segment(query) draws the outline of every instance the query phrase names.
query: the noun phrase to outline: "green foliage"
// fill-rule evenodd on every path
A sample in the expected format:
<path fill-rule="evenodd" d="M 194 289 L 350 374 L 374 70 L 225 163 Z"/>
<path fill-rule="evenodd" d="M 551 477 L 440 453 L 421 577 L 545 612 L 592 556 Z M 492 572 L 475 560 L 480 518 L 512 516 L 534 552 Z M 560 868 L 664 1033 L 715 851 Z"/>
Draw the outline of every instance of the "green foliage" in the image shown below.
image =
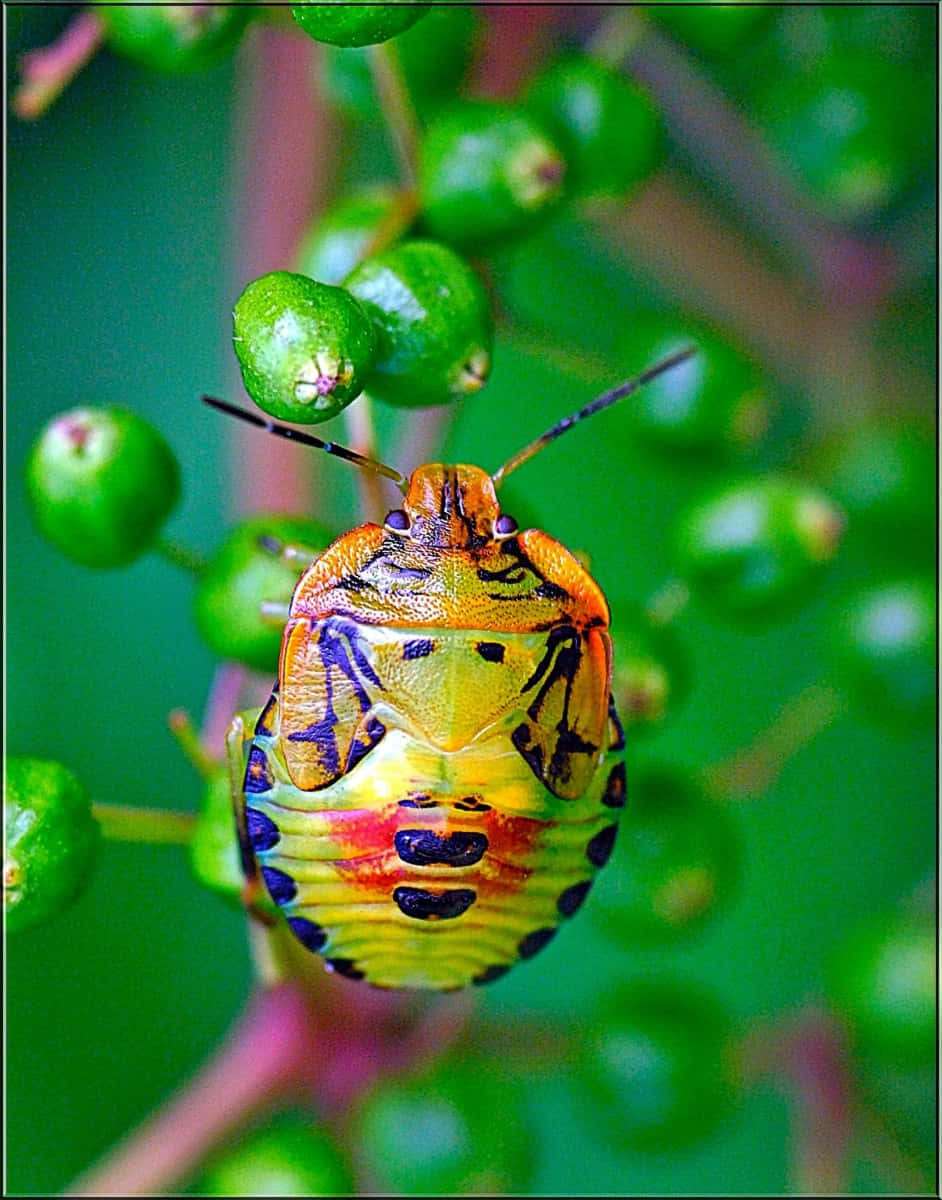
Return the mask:
<path fill-rule="evenodd" d="M 263 410 L 280 419 L 306 424 L 323 422 L 336 415 L 359 394 L 374 357 L 377 342 L 371 325 L 357 301 L 344 290 L 295 273 L 278 270 L 251 281 L 239 296 L 233 311 L 233 342 L 247 392 Z"/>
<path fill-rule="evenodd" d="M 296 3 L 291 6 L 292 15 L 299 26 L 314 39 L 339 46 L 354 47 L 382 43 L 407 30 L 428 13 L 429 6 L 405 0 L 394 0 L 379 4 L 346 4 L 338 0 L 326 0 L 318 3 Z"/>
<path fill-rule="evenodd" d="M 675 714 L 687 694 L 690 684 L 690 666 L 689 657 L 674 629 L 669 626 L 656 627 L 638 611 L 630 612 L 622 607 L 617 613 L 614 625 L 614 664 L 613 694 L 623 727 L 632 735 L 657 727 L 660 722 Z"/>
<path fill-rule="evenodd" d="M 367 258 L 346 278 L 344 286 L 360 301 L 377 332 L 377 356 L 367 384 L 370 394 L 389 403 L 411 407 L 446 403 L 464 398 L 479 389 L 487 379 L 491 364 L 492 322 L 488 298 L 477 276 L 467 263 L 445 245 L 425 240 L 408 240 Z"/>
<path fill-rule="evenodd" d="M 88 794 L 73 774 L 61 764 L 52 760 L 12 757 L 6 761 L 4 797 L 4 914 L 7 931 L 18 932 L 50 920 L 68 906 L 86 886 L 99 849 L 100 830 L 92 815 Z"/>
<path fill-rule="evenodd" d="M 149 549 L 180 495 L 179 470 L 176 459 L 161 435 L 139 416 L 123 408 L 79 408 L 55 417 L 35 442 L 26 468 L 26 482 L 33 513 L 40 530 L 63 554 L 89 567 L 114 567 L 128 564 Z"/>
<path fill-rule="evenodd" d="M 257 670 L 272 674 L 276 673 L 284 621 L 264 616 L 262 609 L 263 602 L 287 605 L 303 568 L 283 561 L 278 556 L 280 543 L 309 553 L 311 562 L 333 539 L 323 525 L 309 518 L 263 513 L 245 519 L 232 529 L 200 576 L 195 596 L 195 615 L 200 632 L 209 647 L 221 657 L 244 663 Z"/>
<path fill-rule="evenodd" d="M 566 166 L 561 154 L 540 127 L 521 109 L 507 104 L 466 102 L 454 105 L 431 123 L 420 146 L 419 193 L 424 223 L 433 236 L 463 248 L 479 247 L 524 232 L 546 216 L 562 197 Z"/>

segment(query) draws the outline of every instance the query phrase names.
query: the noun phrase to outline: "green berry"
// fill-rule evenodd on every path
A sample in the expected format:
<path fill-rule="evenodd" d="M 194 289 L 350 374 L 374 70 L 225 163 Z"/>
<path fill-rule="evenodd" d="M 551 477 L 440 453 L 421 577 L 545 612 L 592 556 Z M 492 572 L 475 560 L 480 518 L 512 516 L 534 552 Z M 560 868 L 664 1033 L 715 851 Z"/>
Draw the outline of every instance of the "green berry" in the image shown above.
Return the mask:
<path fill-rule="evenodd" d="M 356 1121 L 356 1141 L 369 1181 L 384 1192 L 452 1196 L 525 1190 L 532 1162 L 531 1138 L 522 1118 L 522 1096 L 512 1082 L 496 1077 L 491 1063 L 464 1058 L 442 1063 L 424 1076 L 388 1080 L 368 1094 Z"/>
<path fill-rule="evenodd" d="M 786 77 L 779 74 L 756 98 L 757 115 L 770 145 L 782 161 L 814 195 L 827 216 L 844 221 L 870 218 L 896 200 L 922 171 L 931 152 L 926 142 L 926 107 L 931 101 L 909 67 L 872 53 L 838 53 Z"/>
<path fill-rule="evenodd" d="M 936 711 L 936 594 L 928 580 L 904 579 L 864 589 L 853 598 L 839 616 L 835 633 L 835 653 L 852 695 L 879 721 L 902 728 L 926 726 L 934 722 Z"/>
<path fill-rule="evenodd" d="M 613 696 L 619 716 L 625 729 L 633 733 L 655 726 L 676 710 L 687 692 L 689 681 L 689 665 L 684 651 L 671 627 L 654 627 L 638 612 L 628 617 L 620 616 L 613 628 L 614 654 Z"/>
<path fill-rule="evenodd" d="M 620 985 L 605 1001 L 595 1019 L 586 1023 L 581 1064 L 593 1127 L 608 1143 L 646 1151 L 672 1149 L 694 1143 L 709 1135 L 730 1107 L 732 1091 L 727 1062 L 729 1054 L 727 1020 L 714 998 L 693 987 L 660 981 L 638 982 Z"/>
<path fill-rule="evenodd" d="M 215 1157 L 199 1182 L 198 1194 L 213 1196 L 288 1196 L 349 1195 L 355 1191 L 350 1168 L 333 1139 L 310 1118 L 299 1116 L 282 1116 L 267 1127 L 250 1133 Z"/>
<path fill-rule="evenodd" d="M 307 231 L 298 251 L 297 268 L 300 273 L 327 284 L 340 284 L 362 259 L 374 249 L 384 248 L 398 239 L 406 230 L 412 219 L 412 214 L 402 195 L 390 186 L 378 185 L 350 194 L 320 216 Z"/>
<path fill-rule="evenodd" d="M 257 670 L 273 674 L 277 669 L 283 624 L 263 615 L 262 602 L 288 604 L 303 567 L 284 563 L 264 545 L 265 538 L 298 547 L 310 553 L 311 561 L 332 541 L 331 535 L 317 521 L 280 514 L 256 514 L 244 520 L 232 529 L 201 575 L 195 595 L 195 615 L 201 635 L 214 652 L 224 658 L 241 662 Z"/>
<path fill-rule="evenodd" d="M 253 280 L 242 292 L 233 310 L 233 342 L 247 392 L 261 409 L 280 419 L 306 424 L 322 422 L 338 414 L 359 394 L 375 353 L 375 334 L 361 307 L 344 289 L 318 282 L 306 276 L 278 270 Z"/>
<path fill-rule="evenodd" d="M 773 616 L 795 604 L 836 551 L 843 528 L 843 514 L 823 492 L 799 481 L 767 476 L 728 486 L 691 509 L 681 523 L 677 540 L 681 569 L 692 588 L 727 616 Z"/>
<path fill-rule="evenodd" d="M 316 3 L 296 3 L 291 6 L 292 15 L 299 26 L 314 39 L 340 46 L 353 47 L 382 43 L 402 33 L 427 14 L 429 6 L 405 0 L 394 0 L 379 4 L 347 4 L 337 0 L 322 0 Z"/>
<path fill-rule="evenodd" d="M 653 172 L 662 153 L 662 127 L 657 111 L 647 92 L 607 65 L 588 56 L 571 54 L 557 61 L 534 80 L 525 96 L 526 106 L 549 132 L 566 156 L 568 187 L 581 194 L 621 194 Z"/>
<path fill-rule="evenodd" d="M 830 991 L 832 1002 L 849 1024 L 858 1051 L 904 1067 L 934 1062 L 936 1049 L 936 1001 L 938 978 L 934 921 L 929 917 L 908 914 L 876 919 L 856 930 L 839 948 L 830 969 Z"/>
<path fill-rule="evenodd" d="M 373 370 L 366 385 L 371 395 L 390 403 L 407 406 L 442 404 L 464 398 L 484 385 L 491 363 L 492 323 L 488 298 L 479 279 L 465 261 L 446 246 L 427 240 L 408 240 L 365 260 L 345 279 L 345 285 L 360 302 L 376 328 L 378 348 Z"/>
<path fill-rule="evenodd" d="M 96 6 L 95 11 L 104 25 L 109 46 L 116 52 L 143 65 L 165 73 L 181 74 L 210 67 L 221 61 L 235 48 L 252 13 L 251 4 L 161 4 L 153 5 L 105 3 Z"/>
<path fill-rule="evenodd" d="M 27 928 L 51 919 L 76 898 L 87 883 L 98 852 L 101 830 L 92 815 L 88 794 L 73 774 L 56 761 L 11 756 L 6 762 L 4 804 L 4 910 L 8 931 Z"/>
<path fill-rule="evenodd" d="M 678 4 L 657 2 L 648 6 L 645 11 L 649 19 L 670 31 L 691 48 L 715 56 L 726 55 L 741 45 L 747 37 L 756 34 L 760 25 L 769 18 L 772 5 L 744 0 L 725 4 L 705 3 Z"/>
<path fill-rule="evenodd" d="M 419 196 L 425 224 L 431 235 L 463 248 L 490 243 L 527 230 L 550 211 L 562 196 L 566 165 L 560 153 L 539 125 L 518 107 L 500 103 L 464 102 L 455 105 L 432 122 L 420 147 Z"/>
<path fill-rule="evenodd" d="M 697 453 L 721 453 L 741 450 L 756 442 L 767 429 L 769 403 L 761 373 L 752 360 L 718 333 L 706 328 L 692 328 L 689 319 L 681 315 L 647 314 L 632 318 L 620 352 L 631 372 L 687 346 L 696 346 L 697 354 L 649 383 L 633 400 L 628 410 L 636 430 L 646 441 L 670 451 Z"/>
<path fill-rule="evenodd" d="M 707 798 L 691 778 L 673 769 L 649 765 L 632 773 L 628 786 L 628 803 L 622 817 L 619 839 L 609 870 L 596 887 L 592 910 L 602 927 L 626 947 L 666 942 L 697 929 L 729 894 L 737 873 L 737 840 L 726 812 Z"/>
<path fill-rule="evenodd" d="M 913 426 L 888 423 L 886 419 L 872 418 L 839 432 L 819 454 L 819 478 L 848 514 L 853 529 L 870 538 L 876 548 L 895 554 L 907 554 L 918 558 L 934 541 L 933 523 L 936 495 L 934 439 L 929 432 Z"/>
<path fill-rule="evenodd" d="M 26 467 L 26 484 L 34 515 L 41 532 L 65 555 L 87 566 L 110 567 L 127 564 L 149 549 L 180 495 L 179 470 L 174 454 L 159 433 L 140 417 L 122 408 L 79 408 L 53 418 L 32 448 Z"/>
<path fill-rule="evenodd" d="M 470 59 L 472 42 L 480 21 L 470 5 L 462 4 L 433 5 L 426 17 L 417 25 L 398 36 L 395 46 L 404 80 L 413 104 L 420 115 L 428 115 L 434 105 L 453 92 L 465 73 Z M 325 46 L 322 58 L 321 77 L 329 99 L 349 116 L 375 121 L 380 115 L 380 103 L 376 94 L 369 53 L 365 48 Z"/>

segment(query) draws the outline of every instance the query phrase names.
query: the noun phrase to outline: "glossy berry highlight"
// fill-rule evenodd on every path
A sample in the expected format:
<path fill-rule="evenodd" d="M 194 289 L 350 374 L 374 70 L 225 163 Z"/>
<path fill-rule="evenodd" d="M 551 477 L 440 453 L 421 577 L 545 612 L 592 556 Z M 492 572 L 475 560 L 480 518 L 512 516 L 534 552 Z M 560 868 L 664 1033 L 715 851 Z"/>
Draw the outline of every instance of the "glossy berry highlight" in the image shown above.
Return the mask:
<path fill-rule="evenodd" d="M 99 850 L 100 830 L 92 814 L 89 796 L 72 772 L 56 761 L 12 756 L 6 761 L 4 797 L 4 909 L 6 928 L 12 933 L 50 920 L 74 901 L 87 884 Z"/>
<path fill-rule="evenodd" d="M 291 4 L 291 13 L 299 27 L 316 40 L 339 46 L 354 47 L 382 43 L 404 32 L 427 14 L 429 6 L 400 0 L 377 4 L 346 4 L 336 0 L 326 0 L 326 2 Z"/>

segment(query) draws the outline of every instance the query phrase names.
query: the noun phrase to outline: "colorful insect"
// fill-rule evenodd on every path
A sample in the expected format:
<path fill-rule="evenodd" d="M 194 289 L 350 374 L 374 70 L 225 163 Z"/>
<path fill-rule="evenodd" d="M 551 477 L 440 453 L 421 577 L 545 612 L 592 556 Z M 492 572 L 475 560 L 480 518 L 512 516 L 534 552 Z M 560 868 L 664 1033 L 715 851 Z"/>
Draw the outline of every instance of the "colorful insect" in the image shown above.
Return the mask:
<path fill-rule="evenodd" d="M 320 447 L 394 480 L 404 492 L 403 507 L 387 514 L 383 525 L 364 524 L 339 538 L 308 566 L 294 590 L 282 643 L 278 680 L 250 735 L 238 717 L 229 731 L 231 780 L 244 868 L 249 881 L 260 876 L 300 943 L 323 956 L 329 969 L 382 987 L 452 989 L 497 980 L 515 961 L 533 956 L 582 905 L 596 871 L 610 857 L 626 792 L 623 736 L 611 696 L 612 656 L 608 606 L 601 590 L 572 554 L 543 531 L 523 530 L 499 507 L 496 490 L 506 475 L 563 432 L 689 357 L 684 349 L 561 421 L 491 475 L 474 466 L 430 464 L 418 467 L 409 480 L 385 465 L 208 397 L 207 403 L 284 437 Z"/>

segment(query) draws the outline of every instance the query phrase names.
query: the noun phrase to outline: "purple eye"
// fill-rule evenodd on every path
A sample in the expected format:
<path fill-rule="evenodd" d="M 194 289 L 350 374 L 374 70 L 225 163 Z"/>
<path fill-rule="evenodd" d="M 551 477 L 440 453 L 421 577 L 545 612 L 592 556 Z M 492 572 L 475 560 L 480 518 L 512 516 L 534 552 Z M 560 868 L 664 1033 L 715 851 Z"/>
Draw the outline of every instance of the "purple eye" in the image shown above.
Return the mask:
<path fill-rule="evenodd" d="M 410 524 L 407 514 L 402 510 L 392 510 L 386 515 L 384 523 L 387 528 L 397 531 L 404 531 L 408 529 Z"/>
<path fill-rule="evenodd" d="M 518 525 L 515 519 L 511 516 L 507 514 L 501 514 L 496 520 L 494 528 L 497 535 L 508 536 L 518 531 Z"/>

